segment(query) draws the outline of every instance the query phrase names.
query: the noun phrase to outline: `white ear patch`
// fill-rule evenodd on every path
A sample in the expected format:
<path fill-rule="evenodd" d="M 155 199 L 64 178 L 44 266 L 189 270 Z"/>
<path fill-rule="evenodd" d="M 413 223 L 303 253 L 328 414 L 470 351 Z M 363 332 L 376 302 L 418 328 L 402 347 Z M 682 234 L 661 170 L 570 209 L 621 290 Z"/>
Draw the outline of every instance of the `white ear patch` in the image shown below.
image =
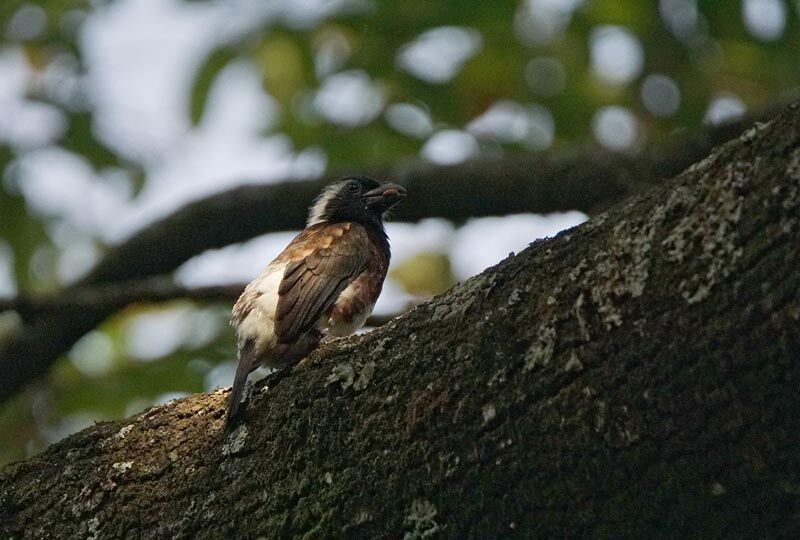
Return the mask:
<path fill-rule="evenodd" d="M 330 201 L 336 194 L 342 186 L 342 182 L 337 182 L 337 183 L 327 186 L 313 202 L 309 210 L 309 214 L 306 227 L 308 227 L 325 221 L 325 212 Z"/>

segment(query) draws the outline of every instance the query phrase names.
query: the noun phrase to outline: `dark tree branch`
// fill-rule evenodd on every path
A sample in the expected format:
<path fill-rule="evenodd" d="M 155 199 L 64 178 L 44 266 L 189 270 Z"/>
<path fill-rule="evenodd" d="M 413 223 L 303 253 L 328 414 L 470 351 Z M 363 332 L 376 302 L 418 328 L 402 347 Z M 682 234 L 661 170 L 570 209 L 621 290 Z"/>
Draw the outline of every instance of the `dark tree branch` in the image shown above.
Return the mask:
<path fill-rule="evenodd" d="M 234 302 L 244 289 L 246 283 L 191 287 L 178 284 L 169 276 L 157 276 L 143 279 L 67 288 L 59 294 L 36 296 L 21 295 L 13 298 L 0 299 L 0 312 L 11 310 L 16 311 L 23 320 L 33 320 L 50 315 L 72 310 L 115 311 L 133 303 L 157 303 L 181 299 L 185 300 Z M 391 315 L 372 315 L 365 325 L 373 327 L 380 326 L 400 314 L 396 313 Z"/>
<path fill-rule="evenodd" d="M 409 221 L 438 216 L 458 221 L 477 216 L 576 209 L 595 214 L 627 196 L 639 192 L 677 173 L 707 153 L 715 145 L 737 135 L 753 123 L 753 116 L 727 125 L 708 128 L 679 142 L 649 149 L 636 156 L 616 154 L 597 149 L 567 152 L 551 157 L 547 155 L 522 155 L 445 167 L 419 163 L 403 164 L 373 174 L 407 185 L 410 193 L 409 201 L 398 209 L 397 219 Z M 149 226 L 122 244 L 110 250 L 93 271 L 74 286 L 136 279 L 170 272 L 187 259 L 205 250 L 248 239 L 265 232 L 302 228 L 308 203 L 331 177 L 315 181 L 241 187 L 194 203 Z M 83 335 L 100 323 L 114 311 L 83 307 L 47 315 L 27 324 L 20 333 L 0 345 L 0 404 L 26 384 L 45 373 L 51 364 Z M 786 97 L 775 100 L 782 105 Z M 764 111 L 755 117 L 764 118 Z"/>
<path fill-rule="evenodd" d="M 110 249 L 103 259 L 78 285 L 132 279 L 171 272 L 188 259 L 204 251 L 243 241 L 268 232 L 302 229 L 309 204 L 326 184 L 350 172 L 366 173 L 405 185 L 410 193 L 408 204 L 400 205 L 393 217 L 398 221 L 415 222 L 425 218 L 440 217 L 459 223 L 473 217 L 525 213 L 548 213 L 575 209 L 593 215 L 627 197 L 675 175 L 710 152 L 713 147 L 737 136 L 759 119 L 770 118 L 787 104 L 786 98 L 782 98 L 760 113 L 724 125 L 707 127 L 685 138 L 669 144 L 649 147 L 637 155 L 622 154 L 592 147 L 552 154 L 525 154 L 473 161 L 451 166 L 440 166 L 422 162 L 408 162 L 377 170 L 342 171 L 314 181 L 293 181 L 264 185 L 246 185 L 197 201 L 150 225 L 120 245 Z"/>
<path fill-rule="evenodd" d="M 56 445 L 41 455 L 0 471 L 0 532 L 12 537 L 267 538 L 797 538 L 800 531 L 800 362 L 800 267 L 797 263 L 797 240 L 800 229 L 800 107 L 794 107 L 774 121 L 721 148 L 677 178 L 552 239 L 542 241 L 372 333 L 322 346 L 307 363 L 273 386 L 254 393 L 239 427 L 226 437 L 221 434 L 226 391 L 198 395 L 149 410 L 133 418 L 94 426 Z"/>
<path fill-rule="evenodd" d="M 17 297 L 0 300 L 0 311 L 13 310 L 19 313 L 23 320 L 30 320 L 72 309 L 90 309 L 102 311 L 117 310 L 131 303 L 156 303 L 179 299 L 206 301 L 234 301 L 244 288 L 244 284 L 238 284 L 198 287 L 188 287 L 176 284 L 171 277 L 157 276 L 143 279 L 69 288 L 58 294 L 39 296 L 21 295 Z"/>

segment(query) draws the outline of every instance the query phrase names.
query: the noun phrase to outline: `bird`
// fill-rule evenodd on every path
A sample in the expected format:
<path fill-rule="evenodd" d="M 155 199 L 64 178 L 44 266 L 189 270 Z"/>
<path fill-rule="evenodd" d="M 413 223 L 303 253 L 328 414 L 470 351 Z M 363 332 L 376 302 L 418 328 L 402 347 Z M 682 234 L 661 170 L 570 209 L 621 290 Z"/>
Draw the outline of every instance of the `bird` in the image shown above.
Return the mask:
<path fill-rule="evenodd" d="M 349 176 L 326 186 L 310 207 L 306 226 L 266 268 L 247 285 L 232 308 L 231 323 L 236 333 L 238 349 L 238 364 L 228 402 L 225 422 L 226 430 L 234 423 L 240 410 L 242 394 L 249 374 L 261 365 L 281 370 L 298 362 L 316 347 L 324 336 L 341 337 L 351 334 L 360 328 L 370 315 L 383 286 L 390 260 L 390 247 L 384 224 L 388 211 L 405 197 L 406 189 L 398 184 L 379 181 L 366 176 Z"/>

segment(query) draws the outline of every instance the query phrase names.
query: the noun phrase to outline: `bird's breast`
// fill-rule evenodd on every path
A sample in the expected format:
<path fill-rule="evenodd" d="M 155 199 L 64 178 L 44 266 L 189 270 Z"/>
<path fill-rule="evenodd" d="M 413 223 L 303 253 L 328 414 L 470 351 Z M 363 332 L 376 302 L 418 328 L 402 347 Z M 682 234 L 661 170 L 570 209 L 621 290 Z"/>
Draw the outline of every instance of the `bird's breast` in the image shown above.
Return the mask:
<path fill-rule="evenodd" d="M 362 327 L 371 313 L 380 294 L 388 268 L 389 258 L 388 253 L 378 244 L 371 241 L 367 267 L 339 294 L 335 301 L 319 321 L 318 328 L 326 334 L 337 337 L 347 336 Z"/>
<path fill-rule="evenodd" d="M 320 321 L 320 330 L 329 335 L 336 337 L 341 337 L 351 334 L 363 326 L 373 309 L 380 292 L 383 279 L 378 280 L 368 272 L 363 272 L 345 288 Z"/>

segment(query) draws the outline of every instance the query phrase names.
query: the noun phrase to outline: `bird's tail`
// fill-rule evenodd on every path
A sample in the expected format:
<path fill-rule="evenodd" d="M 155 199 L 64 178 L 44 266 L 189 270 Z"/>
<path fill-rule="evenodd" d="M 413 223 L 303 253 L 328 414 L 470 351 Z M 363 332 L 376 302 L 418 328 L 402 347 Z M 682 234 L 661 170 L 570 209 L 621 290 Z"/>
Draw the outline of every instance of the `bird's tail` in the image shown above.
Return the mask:
<path fill-rule="evenodd" d="M 236 371 L 227 406 L 227 410 L 225 420 L 225 431 L 229 430 L 238 415 L 241 403 L 242 393 L 245 387 L 248 375 L 252 372 L 256 364 L 255 359 L 255 348 L 252 342 L 248 341 L 240 348 L 238 364 Z"/>

